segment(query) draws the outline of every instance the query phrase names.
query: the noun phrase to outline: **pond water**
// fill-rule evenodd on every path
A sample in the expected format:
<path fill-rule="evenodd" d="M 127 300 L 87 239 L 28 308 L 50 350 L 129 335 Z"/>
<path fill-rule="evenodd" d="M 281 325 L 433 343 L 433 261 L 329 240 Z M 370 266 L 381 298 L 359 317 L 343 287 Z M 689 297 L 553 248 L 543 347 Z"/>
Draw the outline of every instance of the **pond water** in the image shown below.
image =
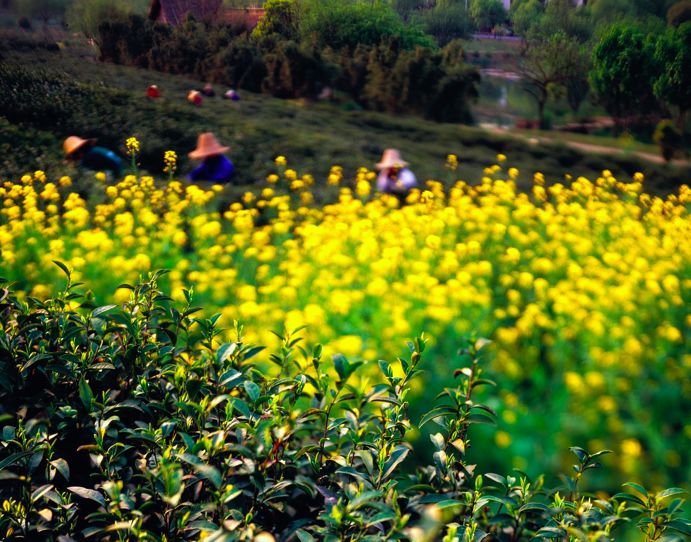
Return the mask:
<path fill-rule="evenodd" d="M 481 81 L 478 87 L 479 98 L 473 108 L 475 119 L 478 124 L 491 124 L 506 128 L 513 127 L 521 119 L 531 119 L 537 117 L 537 109 L 532 98 L 523 85 L 519 75 L 513 72 L 490 69 L 481 69 Z"/>
<path fill-rule="evenodd" d="M 524 120 L 536 120 L 538 115 L 536 102 L 517 73 L 495 69 L 486 68 L 480 70 L 481 81 L 478 87 L 479 98 L 473 107 L 473 113 L 477 124 L 485 124 L 508 128 L 515 127 L 517 122 Z M 579 117 L 600 114 L 604 114 L 601 110 L 592 104 L 587 97 L 576 112 L 572 111 L 564 98 L 556 99 L 550 98 L 545 109 L 545 116 L 548 124 L 561 124 L 572 121 Z"/>

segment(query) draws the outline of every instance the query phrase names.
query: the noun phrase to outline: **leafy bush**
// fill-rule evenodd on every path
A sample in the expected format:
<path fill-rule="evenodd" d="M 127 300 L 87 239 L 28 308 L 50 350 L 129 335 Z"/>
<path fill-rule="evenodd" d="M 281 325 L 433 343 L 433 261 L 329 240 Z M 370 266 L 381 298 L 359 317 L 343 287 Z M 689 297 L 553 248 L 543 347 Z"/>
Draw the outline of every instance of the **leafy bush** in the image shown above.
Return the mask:
<path fill-rule="evenodd" d="M 252 33 L 255 38 L 272 38 L 285 39 L 295 41 L 299 40 L 300 28 L 299 16 L 300 17 L 298 0 L 267 0 L 264 6 L 264 13 Z"/>
<path fill-rule="evenodd" d="M 478 29 L 486 31 L 491 30 L 496 26 L 502 24 L 505 20 L 507 15 L 502 3 L 500 0 L 470 0 L 469 12 L 472 19 Z"/>
<path fill-rule="evenodd" d="M 383 2 L 328 0 L 304 0 L 301 9 L 300 33 L 305 40 L 320 47 L 328 46 L 338 50 L 344 47 L 353 48 L 360 44 L 372 46 L 393 38 L 399 40 L 403 49 L 411 49 L 417 46 L 433 46 L 432 40 L 415 24 L 404 24 L 401 18 L 388 3 Z"/>
<path fill-rule="evenodd" d="M 414 425 L 408 414 L 407 395 L 422 366 L 425 341 L 421 336 L 409 344 L 409 356 L 392 364 L 380 360 L 381 382 L 371 387 L 357 382 L 359 362 L 337 354 L 330 362 L 322 358 L 321 345 L 306 351 L 296 330 L 279 334 L 280 346 L 271 356 L 244 341 L 241 325 L 235 325 L 235 340 L 220 345 L 214 340 L 220 333 L 218 316 L 196 319 L 191 290 L 185 290 L 185 302 L 177 307 L 158 288 L 159 271 L 136 285 L 121 285 L 132 293 L 124 305 L 97 306 L 78 294 L 66 265 L 56 262 L 68 277 L 64 290 L 53 299 L 20 301 L 6 284 L 0 290 L 0 375 L 0 415 L 4 423 L 0 445 L 0 531 L 5 541 L 95 538 L 99 540 L 210 540 L 214 541 L 294 539 L 301 540 L 482 540 L 516 541 L 542 539 L 612 540 L 620 525 L 633 518 L 649 540 L 679 540 L 675 533 L 690 534 L 691 523 L 681 517 L 682 489 L 672 488 L 651 494 L 639 484 L 625 484 L 627 491 L 608 498 L 590 496 L 581 489 L 583 474 L 599 466 L 597 459 L 608 450 L 591 453 L 575 446 L 574 474 L 559 488 L 546 490 L 542 476 L 532 480 L 520 471 L 506 476 L 485 472 L 465 460 L 472 425 L 493 422 L 494 410 L 476 400 L 478 388 L 494 384 L 484 376 L 482 361 L 487 340 L 466 340 L 461 346 L 454 375 L 458 383 L 441 391 L 438 403 L 420 421 L 420 425 L 435 423 L 432 460 L 416 467 L 409 464 L 410 447 L 405 438 Z"/>
<path fill-rule="evenodd" d="M 444 61 L 446 52 L 420 47 L 411 51 L 412 38 L 399 32 L 392 25 L 403 25 L 396 15 L 387 8 L 374 18 L 370 18 L 372 6 L 359 3 L 331 11 L 315 6 L 311 11 L 316 29 L 326 23 L 321 17 L 331 17 L 322 38 L 317 37 L 313 42 L 292 40 L 264 26 L 256 40 L 234 35 L 228 28 L 190 20 L 174 28 L 149 22 L 133 15 L 127 22 L 109 21 L 100 26 L 102 59 L 179 74 L 185 74 L 254 91 L 260 90 L 281 98 L 315 98 L 325 85 L 349 93 L 360 105 L 386 111 L 406 111 L 421 114 L 436 120 L 470 122 L 469 103 L 476 93 L 474 86 L 479 81 L 477 73 L 463 62 L 462 54 L 454 56 L 454 62 Z M 292 3 L 276 3 L 282 18 Z M 323 42 L 333 46 L 323 50 Z M 346 20 L 337 19 L 342 13 Z M 426 78 L 419 78 L 423 71 Z"/>
<path fill-rule="evenodd" d="M 669 162 L 682 148 L 682 135 L 671 120 L 667 119 L 662 119 L 657 125 L 653 137 L 655 143 L 659 146 L 661 154 L 665 161 Z"/>
<path fill-rule="evenodd" d="M 468 37 L 472 31 L 472 24 L 468 17 L 466 10 L 461 4 L 452 4 L 447 6 L 441 5 L 434 8 L 423 11 L 413 19 L 419 23 L 426 33 L 434 37 L 438 44 L 443 47 L 451 41 L 455 39 L 463 39 Z"/>

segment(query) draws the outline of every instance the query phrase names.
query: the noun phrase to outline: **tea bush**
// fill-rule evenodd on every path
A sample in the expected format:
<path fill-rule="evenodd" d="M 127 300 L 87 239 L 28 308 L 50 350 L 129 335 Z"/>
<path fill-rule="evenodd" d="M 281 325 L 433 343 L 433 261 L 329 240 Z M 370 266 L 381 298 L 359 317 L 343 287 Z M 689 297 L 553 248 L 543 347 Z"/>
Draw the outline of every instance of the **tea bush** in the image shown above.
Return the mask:
<path fill-rule="evenodd" d="M 672 488 L 653 493 L 633 482 L 613 497 L 583 493 L 580 480 L 608 450 L 591 453 L 574 446 L 574 472 L 560 487 L 546 490 L 542 476 L 531 479 L 524 473 L 485 473 L 465 460 L 473 424 L 493 422 L 494 410 L 475 400 L 476 389 L 494 384 L 484 376 L 483 357 L 487 340 L 466 339 L 452 361 L 456 383 L 440 392 L 437 403 L 418 423 L 435 423 L 432 458 L 420 465 L 410 465 L 407 435 L 416 423 L 408 414 L 409 387 L 424 366 L 425 338 L 419 337 L 409 344 L 409 357 L 392 362 L 378 361 L 381 376 L 374 385 L 354 384 L 360 363 L 339 354 L 324 360 L 320 344 L 307 350 L 296 330 L 279 334 L 280 346 L 271 354 L 244 341 L 242 327 L 235 323 L 234 340 L 219 345 L 219 315 L 197 319 L 192 290 L 184 290 L 185 302 L 176 305 L 157 287 L 160 271 L 133 285 L 121 285 L 130 295 L 122 305 L 95 306 L 88 296 L 80 296 L 65 264 L 55 262 L 67 275 L 67 286 L 54 298 L 19 300 L 6 282 L 0 289 L 0 417 L 3 425 L 0 446 L 0 535 L 5 541 L 52 540 L 153 541 L 176 540 L 232 541 L 313 540 L 514 541 L 541 539 L 612 541 L 622 523 L 635 522 L 648 540 L 678 540 L 691 533 L 691 523 L 681 517 L 682 489 Z"/>
<path fill-rule="evenodd" d="M 596 477 L 599 486 L 611 488 L 632 477 L 656 488 L 689 478 L 689 466 L 683 457 L 691 430 L 687 417 L 690 382 L 688 378 L 689 280 L 690 245 L 686 242 L 691 192 L 687 186 L 663 199 L 642 192 L 644 179 L 639 173 L 631 183 L 617 180 L 608 171 L 592 182 L 584 178 L 547 187 L 543 175 L 536 175 L 530 195 L 516 190 L 518 172 L 500 155 L 477 186 L 459 180 L 449 189 L 431 180 L 412 192 L 406 205 L 400 208 L 398 200 L 371 193 L 375 173 L 362 168 L 352 180 L 336 165 L 326 179 L 296 173 L 281 156 L 264 183 L 229 203 L 222 186 L 200 186 L 131 175 L 120 181 L 92 176 L 93 196 L 88 201 L 74 191 L 75 184 L 67 174 L 51 180 L 42 170 L 0 186 L 1 273 L 27 295 L 43 299 L 53 294 L 59 279 L 50 260 L 60 259 L 76 270 L 77 280 L 87 281 L 98 304 L 123 300 L 110 283 L 133 281 L 141 273 L 160 268 L 172 269 L 162 283 L 179 300 L 184 284 L 193 284 L 204 310 L 249 323 L 249 340 L 264 345 L 271 339 L 270 329 L 311 324 L 306 338 L 350 355 L 394 355 L 404 338 L 424 328 L 430 336 L 429 352 L 434 369 L 416 383 L 410 408 L 422 414 L 433 397 L 431 389 L 448 385 L 452 379 L 448 362 L 461 338 L 472 329 L 493 340 L 492 370 L 503 375 L 500 433 L 477 433 L 493 469 L 564 468 L 563 452 L 574 440 L 594 449 L 609 447 L 621 454 L 621 461 Z M 456 178 L 457 157 L 450 156 L 447 165 L 447 180 Z M 331 196 L 315 206 L 319 193 Z"/>
<path fill-rule="evenodd" d="M 212 25 L 190 19 L 176 27 L 154 23 L 137 16 L 105 21 L 99 26 L 101 55 L 103 60 L 178 74 L 183 74 L 252 91 L 261 91 L 282 98 L 316 98 L 325 86 L 332 86 L 347 94 L 360 105 L 374 110 L 410 112 L 443 122 L 470 122 L 469 105 L 475 97 L 480 74 L 465 62 L 457 43 L 449 51 L 417 46 L 395 32 L 382 34 L 374 28 L 358 33 L 351 26 L 366 22 L 369 10 L 389 12 L 390 8 L 380 5 L 360 4 L 342 7 L 338 14 L 314 4 L 312 26 L 330 28 L 326 44 L 317 38 L 301 40 L 283 19 L 291 17 L 291 2 L 275 2 L 276 22 L 264 17 L 252 38 L 245 34 L 236 35 L 230 27 Z M 276 33 L 274 27 L 283 29 L 286 33 Z M 353 63 L 362 66 L 353 73 Z M 397 19 L 397 14 L 390 12 L 390 17 Z M 338 34 L 336 27 L 345 34 Z"/>

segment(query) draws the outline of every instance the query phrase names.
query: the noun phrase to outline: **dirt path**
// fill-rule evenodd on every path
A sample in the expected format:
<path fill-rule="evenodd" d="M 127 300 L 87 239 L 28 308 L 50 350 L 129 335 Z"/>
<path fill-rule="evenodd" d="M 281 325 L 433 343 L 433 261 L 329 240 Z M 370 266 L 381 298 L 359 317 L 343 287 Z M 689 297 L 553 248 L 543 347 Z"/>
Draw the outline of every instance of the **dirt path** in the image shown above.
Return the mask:
<path fill-rule="evenodd" d="M 587 153 L 612 155 L 613 154 L 634 156 L 646 161 L 659 164 L 665 164 L 664 160 L 660 155 L 652 153 L 640 151 L 626 151 L 619 148 L 573 141 L 565 139 L 559 139 L 556 135 L 553 137 L 545 137 L 544 135 L 539 137 L 532 136 L 528 137 L 510 130 L 499 128 L 486 128 L 487 130 L 497 134 L 518 138 L 532 144 L 540 144 L 541 142 L 554 143 L 558 141 L 568 147 Z M 674 159 L 670 163 L 674 165 L 683 166 L 687 166 L 691 165 L 690 160 L 680 159 Z"/>

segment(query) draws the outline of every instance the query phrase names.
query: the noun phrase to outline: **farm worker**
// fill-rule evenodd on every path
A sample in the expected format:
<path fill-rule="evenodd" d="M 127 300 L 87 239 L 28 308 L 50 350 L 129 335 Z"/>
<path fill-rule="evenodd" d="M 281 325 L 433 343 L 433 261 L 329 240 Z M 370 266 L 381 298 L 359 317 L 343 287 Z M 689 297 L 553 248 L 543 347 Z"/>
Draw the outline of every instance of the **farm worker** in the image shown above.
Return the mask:
<path fill-rule="evenodd" d="M 212 85 L 210 83 L 206 83 L 208 84 L 205 84 L 202 90 L 202 94 L 205 96 L 209 97 L 213 97 L 215 96 L 215 92 Z"/>
<path fill-rule="evenodd" d="M 399 196 L 405 196 L 411 188 L 417 184 L 416 178 L 412 171 L 407 168 L 408 163 L 402 159 L 398 150 L 394 149 L 386 149 L 383 154 L 381 161 L 375 165 L 379 172 L 377 183 L 377 189 L 382 192 L 392 194 Z"/>
<path fill-rule="evenodd" d="M 233 89 L 228 89 L 224 94 L 224 99 L 229 99 L 233 101 L 238 101 L 241 99 L 240 98 L 237 92 Z"/>
<path fill-rule="evenodd" d="M 234 174 L 234 167 L 232 163 L 224 154 L 230 150 L 230 147 L 222 146 L 211 131 L 199 135 L 196 149 L 188 154 L 189 158 L 193 160 L 202 160 L 202 163 L 191 172 L 189 176 L 192 181 L 202 180 L 218 182 L 229 182 Z"/>
<path fill-rule="evenodd" d="M 65 154 L 66 160 L 77 163 L 84 168 L 96 171 L 110 171 L 116 177 L 120 176 L 124 165 L 122 159 L 109 149 L 95 145 L 97 139 L 83 139 L 77 136 L 70 136 L 64 140 L 63 146 Z"/>
<path fill-rule="evenodd" d="M 197 106 L 201 105 L 202 101 L 202 96 L 200 92 L 196 90 L 190 90 L 187 96 L 187 100 L 194 105 L 198 105 Z"/>
<path fill-rule="evenodd" d="M 152 99 L 159 98 L 160 96 L 160 92 L 156 84 L 153 85 L 150 85 L 147 90 L 147 97 L 151 98 Z"/>

